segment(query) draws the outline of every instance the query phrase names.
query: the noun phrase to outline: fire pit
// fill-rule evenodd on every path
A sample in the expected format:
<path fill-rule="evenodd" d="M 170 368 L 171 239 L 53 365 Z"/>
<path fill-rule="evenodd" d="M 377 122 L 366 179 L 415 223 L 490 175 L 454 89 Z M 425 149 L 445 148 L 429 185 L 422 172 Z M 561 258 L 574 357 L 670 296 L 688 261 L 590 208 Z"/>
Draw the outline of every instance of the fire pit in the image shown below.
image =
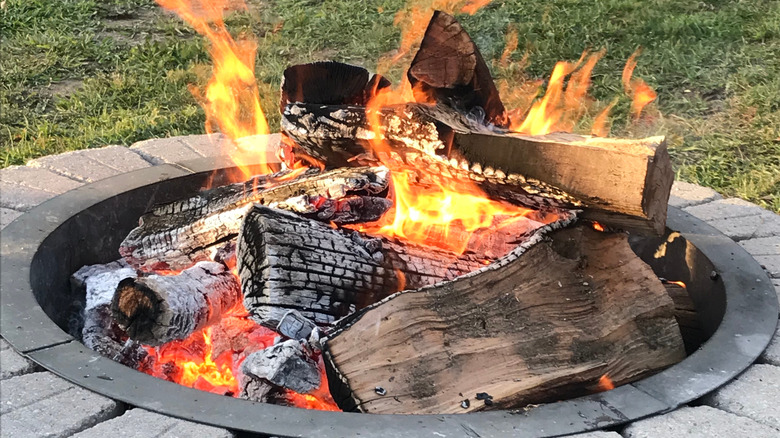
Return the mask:
<path fill-rule="evenodd" d="M 297 435 L 342 436 L 358 431 L 369 436 L 407 436 L 425 431 L 447 435 L 502 436 L 519 433 L 530 436 L 555 436 L 621 424 L 659 412 L 668 411 L 697 398 L 727 382 L 751 364 L 768 343 L 774 331 L 777 312 L 776 297 L 758 264 L 736 244 L 705 224 L 676 209 L 670 207 L 666 234 L 657 238 L 636 237 L 631 243 L 635 251 L 660 277 L 684 282 L 694 306 L 700 332 L 683 332 L 687 349 L 692 353 L 687 359 L 653 376 L 609 391 L 520 411 L 496 411 L 463 415 L 367 415 L 310 411 L 249 402 L 205 393 L 159 380 L 120 365 L 89 350 L 67 334 L 74 303 L 83 302 L 84 296 L 73 296 L 68 283 L 70 274 L 83 265 L 113 261 L 122 238 L 136 225 L 136 218 L 155 204 L 174 201 L 196 193 L 211 178 L 215 186 L 224 182 L 233 165 L 200 159 L 182 166 L 165 165 L 133 172 L 79 188 L 39 206 L 2 231 L 2 334 L 10 343 L 44 367 L 84 387 L 131 404 L 179 417 L 224 427 L 281 436 Z"/>

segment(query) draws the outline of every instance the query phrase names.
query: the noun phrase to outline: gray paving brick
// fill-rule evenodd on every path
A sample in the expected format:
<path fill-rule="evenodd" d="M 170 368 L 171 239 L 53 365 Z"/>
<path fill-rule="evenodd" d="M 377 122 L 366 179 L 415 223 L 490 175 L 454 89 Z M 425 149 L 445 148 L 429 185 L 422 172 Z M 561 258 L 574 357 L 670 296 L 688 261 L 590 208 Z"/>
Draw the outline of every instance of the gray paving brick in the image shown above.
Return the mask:
<path fill-rule="evenodd" d="M 669 204 L 670 205 L 680 208 L 702 204 L 723 198 L 721 195 L 715 191 L 709 188 L 681 181 L 675 181 L 671 189 Z"/>
<path fill-rule="evenodd" d="M 5 380 L 17 376 L 33 372 L 36 368 L 35 364 L 19 354 L 3 339 L 0 339 L 0 380 Z"/>
<path fill-rule="evenodd" d="M 0 207 L 0 229 L 4 228 L 23 213 L 15 210 L 3 207 Z"/>
<path fill-rule="evenodd" d="M 92 182 L 134 170 L 151 166 L 151 164 L 144 159 L 137 153 L 123 146 L 112 145 L 101 148 L 75 151 L 35 159 L 27 163 L 30 167 L 47 169 L 59 174 L 84 182 Z"/>
<path fill-rule="evenodd" d="M 772 236 L 770 237 L 757 238 L 740 241 L 739 244 L 749 253 L 754 256 L 771 255 L 780 255 L 780 236 Z"/>
<path fill-rule="evenodd" d="M 186 161 L 204 157 L 202 154 L 189 146 L 182 140 L 185 137 L 158 138 L 146 140 L 133 144 L 130 149 L 139 153 L 145 159 L 151 163 L 157 165 L 167 163 L 180 163 Z"/>
<path fill-rule="evenodd" d="M 3 436 L 19 438 L 30 437 L 66 437 L 120 414 L 121 406 L 116 402 L 88 391 L 47 372 L 40 372 L 15 377 L 3 381 L 0 396 L 0 426 Z"/>
<path fill-rule="evenodd" d="M 624 429 L 620 434 L 626 438 L 665 438 L 669 437 L 682 438 L 743 437 L 760 438 L 773 438 L 777 436 L 778 431 L 768 426 L 756 422 L 748 418 L 742 417 L 707 406 L 684 407 L 670 413 L 653 417 L 633 423 Z"/>
<path fill-rule="evenodd" d="M 234 436 L 230 431 L 223 429 L 186 421 L 144 410 L 136 407 L 122 415 L 83 431 L 73 436 L 73 438 L 144 438 L 148 437 L 165 438 L 187 438 L 191 437 L 216 438 L 228 438 Z"/>
<path fill-rule="evenodd" d="M 686 211 L 703 220 L 733 239 L 740 240 L 780 235 L 780 216 L 749 202 L 736 198 L 728 198 L 685 208 Z"/>
<path fill-rule="evenodd" d="M 769 273 L 770 277 L 775 278 L 780 278 L 780 255 L 765 255 L 761 256 L 755 256 L 756 261 Z"/>
<path fill-rule="evenodd" d="M 768 426 L 780 430 L 780 408 L 778 408 L 778 400 L 780 400 L 780 367 L 766 364 L 758 364 L 750 367 L 735 380 L 704 398 L 704 403 L 722 410 L 746 417 Z"/>
<path fill-rule="evenodd" d="M 777 329 L 774 336 L 769 345 L 759 358 L 759 362 L 764 363 L 770 364 L 776 366 L 780 366 L 780 324 Z"/>
<path fill-rule="evenodd" d="M 48 170 L 23 166 L 11 166 L 0 170 L 0 207 L 22 211 L 26 211 L 43 202 L 57 195 L 82 185 L 81 182 L 62 176 Z"/>

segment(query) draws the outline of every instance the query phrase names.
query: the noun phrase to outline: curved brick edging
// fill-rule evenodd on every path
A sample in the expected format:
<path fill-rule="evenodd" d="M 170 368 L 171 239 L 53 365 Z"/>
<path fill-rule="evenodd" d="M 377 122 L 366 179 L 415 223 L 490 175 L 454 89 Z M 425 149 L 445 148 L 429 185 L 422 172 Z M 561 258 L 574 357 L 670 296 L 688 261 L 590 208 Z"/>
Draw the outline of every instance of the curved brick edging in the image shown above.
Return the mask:
<path fill-rule="evenodd" d="M 134 408 L 119 416 L 125 408 L 122 404 L 70 384 L 48 372 L 39 372 L 35 365 L 17 353 L 0 338 L 0 373 L 3 389 L 0 393 L 0 402 L 3 406 L 0 431 L 16 430 L 26 436 L 69 436 L 79 431 L 78 436 L 97 436 L 113 430 L 125 430 L 124 436 L 173 436 L 183 434 L 190 436 L 233 436 L 229 431 L 196 424 Z M 224 137 L 199 135 L 147 140 L 129 147 L 115 146 L 71 152 L 32 160 L 25 166 L 14 166 L 0 170 L 0 229 L 39 203 L 82 184 L 129 171 L 165 163 L 177 164 L 193 159 L 223 155 Z M 596 432 L 578 435 L 583 438 L 654 437 L 674 436 L 687 437 L 710 437 L 715 432 L 721 436 L 775 436 L 780 434 L 780 347 L 780 333 L 776 333 L 775 338 L 756 364 L 732 382 L 701 400 L 706 406 L 689 407 L 634 423 L 617 432 Z M 670 203 L 705 221 L 736 241 L 767 270 L 780 297 L 780 216 L 737 198 L 724 199 L 713 190 L 684 182 L 674 182 Z M 52 425 L 63 424 L 46 430 L 34 427 L 40 422 L 39 409 L 50 404 L 57 394 L 72 392 L 88 402 L 84 405 L 93 408 L 75 411 L 67 408 L 51 410 Z M 31 379 L 59 388 L 55 395 L 45 392 L 34 395 L 24 389 Z M 134 435 L 126 427 L 141 423 L 155 425 L 136 429 Z"/>

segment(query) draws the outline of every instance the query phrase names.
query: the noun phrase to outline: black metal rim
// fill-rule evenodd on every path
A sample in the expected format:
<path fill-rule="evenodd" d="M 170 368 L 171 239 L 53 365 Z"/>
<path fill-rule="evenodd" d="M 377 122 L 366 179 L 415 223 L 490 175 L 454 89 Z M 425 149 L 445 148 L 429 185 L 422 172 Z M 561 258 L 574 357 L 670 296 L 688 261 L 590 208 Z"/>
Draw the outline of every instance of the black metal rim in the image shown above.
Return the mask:
<path fill-rule="evenodd" d="M 670 411 L 722 386 L 750 366 L 766 347 L 774 334 L 778 316 L 778 301 L 771 282 L 756 261 L 738 245 L 712 227 L 679 209 L 670 207 L 667 225 L 697 247 L 713 264 L 726 290 L 726 310 L 719 327 L 703 346 L 683 361 L 651 377 L 601 393 L 537 407 L 524 412 L 496 411 L 459 415 L 374 415 L 312 411 L 257 403 L 210 394 L 164 381 L 125 367 L 88 349 L 58 327 L 39 306 L 32 289 L 30 275 L 33 258 L 48 235 L 83 211 L 106 200 L 119 198 L 136 188 L 158 183 L 165 192 L 158 200 L 186 195 L 170 188 L 183 178 L 201 181 L 211 178 L 214 170 L 232 168 L 226 160 L 208 158 L 177 165 L 163 165 L 131 172 L 78 188 L 48 201 L 19 217 L 0 233 L 0 296 L 1 300 L 0 333 L 15 348 L 48 370 L 92 391 L 144 408 L 172 416 L 231 429 L 277 436 L 303 436 L 336 437 L 355 435 L 385 437 L 429 436 L 465 436 L 500 437 L 521 435 L 530 437 L 559 436 L 623 424 L 651 415 Z M 200 186 L 191 182 L 186 191 Z"/>

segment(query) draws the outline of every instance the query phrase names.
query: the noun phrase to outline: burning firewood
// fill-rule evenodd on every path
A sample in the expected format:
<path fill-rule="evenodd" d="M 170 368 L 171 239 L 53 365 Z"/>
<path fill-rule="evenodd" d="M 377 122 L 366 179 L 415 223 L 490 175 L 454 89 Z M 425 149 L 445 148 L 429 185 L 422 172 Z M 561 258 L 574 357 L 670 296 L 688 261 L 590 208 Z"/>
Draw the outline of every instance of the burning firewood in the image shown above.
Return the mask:
<path fill-rule="evenodd" d="M 557 231 L 541 242 L 528 241 L 508 257 L 484 269 L 445 284 L 403 292 L 340 321 L 337 329 L 325 338 L 324 349 L 331 391 L 342 409 L 376 413 L 430 414 L 467 412 L 495 408 L 514 408 L 531 403 L 548 402 L 594 391 L 601 376 L 607 375 L 617 385 L 636 379 L 677 362 L 685 356 L 681 335 L 674 317 L 674 305 L 654 273 L 631 251 L 625 235 L 600 233 L 581 226 Z M 480 393 L 489 393 L 489 403 L 474 396 Z M 376 387 L 382 387 L 384 395 L 377 396 Z"/>
<path fill-rule="evenodd" d="M 381 213 L 380 208 L 390 206 L 383 201 L 365 200 L 365 196 L 377 195 L 385 190 L 388 184 L 388 170 L 382 167 L 368 168 L 344 168 L 322 173 L 313 168 L 295 177 L 291 170 L 271 175 L 254 177 L 249 181 L 216 188 L 201 193 L 191 198 L 158 207 L 140 219 L 140 225 L 129 233 L 120 246 L 119 252 L 131 266 L 147 271 L 162 270 L 180 270 L 192 266 L 195 262 L 210 259 L 210 253 L 219 245 L 236 237 L 244 214 L 255 203 L 288 209 L 338 223 L 372 219 Z M 360 214 L 351 214 L 353 206 L 358 203 L 370 207 L 360 210 Z"/>
<path fill-rule="evenodd" d="M 325 224 L 282 211 L 256 205 L 246 216 L 238 243 L 238 267 L 245 307 L 257 322 L 275 330 L 281 319 L 292 308 L 318 324 L 326 324 L 376 302 L 403 288 L 411 289 L 450 279 L 482 267 L 484 258 L 469 254 L 459 256 L 440 249 L 395 243 L 386 239 L 362 238 L 356 232 L 333 229 Z"/>
<path fill-rule="evenodd" d="M 136 278 L 126 278 L 117 285 L 111 301 L 111 311 L 114 318 L 133 340 L 149 345 L 159 345 L 178 339 L 185 339 L 193 333 L 219 321 L 223 314 L 240 303 L 241 297 L 240 287 L 236 278 L 224 265 L 214 262 L 200 262 L 192 267 L 172 276 L 152 275 Z"/>
<path fill-rule="evenodd" d="M 244 361 L 241 366 L 242 376 L 240 380 L 240 397 L 259 402 L 268 402 L 270 398 L 284 399 L 286 390 L 291 390 L 300 394 L 305 394 L 313 392 L 321 386 L 321 372 L 316 361 L 310 358 L 299 341 L 295 340 L 288 340 L 251 354 Z"/>

